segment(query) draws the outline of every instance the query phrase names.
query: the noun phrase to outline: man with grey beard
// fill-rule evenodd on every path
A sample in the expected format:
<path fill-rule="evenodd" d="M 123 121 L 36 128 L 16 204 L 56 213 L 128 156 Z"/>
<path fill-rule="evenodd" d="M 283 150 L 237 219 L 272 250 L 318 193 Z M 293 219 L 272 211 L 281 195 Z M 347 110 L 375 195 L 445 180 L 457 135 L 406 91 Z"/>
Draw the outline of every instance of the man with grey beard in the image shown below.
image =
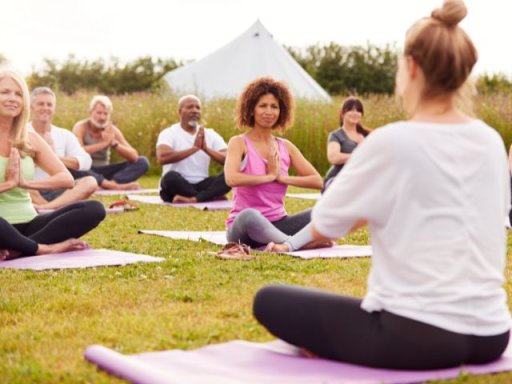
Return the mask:
<path fill-rule="evenodd" d="M 163 130 L 159 135 L 156 145 L 157 160 L 163 165 L 162 175 L 160 183 L 160 196 L 164 201 L 176 203 L 190 203 L 226 199 L 225 195 L 230 189 L 226 184 L 223 173 L 213 176 L 209 176 L 209 170 L 210 158 L 222 165 L 225 160 L 227 145 L 223 138 L 211 128 L 205 128 L 200 125 L 201 113 L 201 101 L 193 95 L 182 96 L 178 102 L 178 111 L 181 121 Z"/>
<path fill-rule="evenodd" d="M 105 95 L 95 95 L 91 101 L 89 108 L 89 118 L 76 123 L 73 130 L 83 148 L 92 156 L 92 166 L 90 171 L 71 171 L 75 178 L 90 175 L 96 179 L 100 187 L 106 189 L 131 190 L 140 188 L 139 184 L 135 181 L 149 169 L 149 162 L 146 157 L 138 155 L 137 151 L 127 141 L 120 130 L 110 121 L 113 110 L 112 101 Z M 110 164 L 111 149 L 127 160 L 125 162 Z"/>

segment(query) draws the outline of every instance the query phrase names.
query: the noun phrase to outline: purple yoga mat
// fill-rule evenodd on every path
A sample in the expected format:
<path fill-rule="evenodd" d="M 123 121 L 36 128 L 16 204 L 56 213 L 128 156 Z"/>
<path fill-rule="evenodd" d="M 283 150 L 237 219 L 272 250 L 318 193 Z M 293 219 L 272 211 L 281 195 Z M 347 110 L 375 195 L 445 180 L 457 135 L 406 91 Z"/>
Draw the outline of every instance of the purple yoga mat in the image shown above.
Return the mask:
<path fill-rule="evenodd" d="M 139 384 L 158 384 L 162 383 L 179 384 L 233 384 L 237 383 L 252 384 L 280 384 L 284 383 L 303 384 L 339 384 L 356 383 L 360 384 L 395 383 L 415 383 L 456 377 L 462 372 L 478 375 L 512 370 L 512 352 L 509 348 L 503 357 L 492 363 L 478 366 L 472 365 L 447 369 L 424 371 L 403 371 L 371 368 L 321 359 L 301 357 L 296 348 L 281 341 L 265 343 L 254 343 L 242 341 L 233 341 L 227 343 L 207 346 L 193 351 L 172 350 L 168 351 L 143 353 L 136 355 L 124 355 L 102 346 L 94 345 L 87 348 L 84 355 L 87 360 L 114 376 Z"/>
<path fill-rule="evenodd" d="M 349 258 L 371 256 L 372 254 L 372 250 L 371 246 L 345 245 L 335 245 L 334 247 L 295 251 L 281 254 L 307 259 L 322 258 Z M 197 241 L 204 240 L 219 245 L 223 245 L 227 243 L 226 235 L 225 231 L 176 231 L 154 230 L 139 230 L 139 233 L 144 234 L 148 234 L 171 238 L 171 239 Z"/>
<path fill-rule="evenodd" d="M 23 257 L 11 260 L 4 261 L 0 261 L 0 268 L 26 269 L 37 270 L 57 269 L 80 268 L 102 266 L 124 265 L 139 262 L 159 262 L 164 260 L 163 258 L 106 249 L 86 249 L 84 250 L 76 251 L 46 255 Z"/>
<path fill-rule="evenodd" d="M 131 194 L 127 196 L 129 200 L 150 204 L 154 204 L 163 205 L 169 206 L 177 208 L 184 208 L 191 207 L 202 210 L 227 210 L 232 208 L 232 200 L 226 200 L 212 201 L 200 203 L 184 203 L 176 204 L 165 202 L 159 196 L 141 195 L 131 195 Z"/>
<path fill-rule="evenodd" d="M 154 193 L 158 193 L 160 189 L 156 188 L 151 188 L 149 189 L 127 190 L 117 190 L 99 189 L 94 192 L 94 195 L 113 195 L 132 194 L 137 194 Z"/>

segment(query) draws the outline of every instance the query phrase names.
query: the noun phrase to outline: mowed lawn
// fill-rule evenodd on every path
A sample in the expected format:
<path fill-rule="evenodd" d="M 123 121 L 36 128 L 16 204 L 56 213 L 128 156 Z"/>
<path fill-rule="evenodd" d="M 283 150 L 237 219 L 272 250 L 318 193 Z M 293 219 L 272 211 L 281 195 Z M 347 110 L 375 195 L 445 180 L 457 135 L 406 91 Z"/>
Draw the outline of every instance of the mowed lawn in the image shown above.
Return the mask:
<path fill-rule="evenodd" d="M 205 242 L 179 241 L 136 233 L 140 229 L 179 230 L 223 230 L 227 211 L 204 212 L 191 208 L 178 209 L 162 206 L 140 204 L 140 210 L 108 216 L 101 225 L 85 237 L 92 247 L 141 253 L 166 258 L 162 263 L 141 263 L 128 266 L 34 272 L 0 269 L 0 383 L 114 383 L 119 381 L 98 370 L 82 358 L 87 345 L 101 344 L 127 354 L 178 348 L 189 349 L 236 339 L 264 341 L 273 339 L 251 316 L 252 297 L 260 287 L 270 283 L 285 283 L 321 288 L 351 295 L 364 296 L 370 258 L 326 260 L 302 260 L 286 256 L 258 253 L 255 259 L 246 262 L 220 260 L 208 253 L 221 248 Z M 512 373 L 475 377 L 463 376 L 449 383 L 512 383 Z M 287 210 L 292 213 L 314 206 L 313 201 L 287 198 Z M 369 243 L 367 230 L 361 230 L 340 241 L 363 245 Z M 154 188 L 158 182 L 157 175 L 142 179 L 143 187 Z M 118 200 L 119 196 L 98 197 L 106 205 Z M 512 293 L 509 262 L 507 266 L 507 293 Z"/>

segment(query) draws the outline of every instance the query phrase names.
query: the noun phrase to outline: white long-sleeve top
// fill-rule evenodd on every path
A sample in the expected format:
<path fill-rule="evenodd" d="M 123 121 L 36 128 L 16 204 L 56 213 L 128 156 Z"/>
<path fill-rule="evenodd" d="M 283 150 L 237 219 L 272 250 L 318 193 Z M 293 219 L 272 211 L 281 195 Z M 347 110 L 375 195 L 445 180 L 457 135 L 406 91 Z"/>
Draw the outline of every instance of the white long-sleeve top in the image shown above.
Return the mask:
<path fill-rule="evenodd" d="M 58 157 L 72 157 L 76 158 L 79 164 L 78 170 L 89 170 L 91 167 L 92 161 L 91 157 L 80 144 L 76 136 L 68 130 L 51 125 L 51 129 L 50 132 L 53 143 L 53 147 L 54 151 Z M 47 178 L 48 174 L 38 167 L 36 167 L 35 178 L 37 180 Z M 28 130 L 35 132 L 35 130 L 30 122 L 28 125 Z"/>
<path fill-rule="evenodd" d="M 510 327 L 510 316 L 503 287 L 506 252 L 506 232 L 504 223 L 510 207 L 510 178 L 505 147 L 498 133 L 480 120 L 462 124 L 440 124 L 413 122 L 398 122 L 376 130 L 359 147 L 314 209 L 312 219 L 315 228 L 325 237 L 338 238 L 347 233 L 356 220 L 368 219 L 373 250 L 372 265 L 368 280 L 367 292 L 361 308 L 369 312 L 383 310 L 459 333 L 486 336 L 506 332 Z"/>

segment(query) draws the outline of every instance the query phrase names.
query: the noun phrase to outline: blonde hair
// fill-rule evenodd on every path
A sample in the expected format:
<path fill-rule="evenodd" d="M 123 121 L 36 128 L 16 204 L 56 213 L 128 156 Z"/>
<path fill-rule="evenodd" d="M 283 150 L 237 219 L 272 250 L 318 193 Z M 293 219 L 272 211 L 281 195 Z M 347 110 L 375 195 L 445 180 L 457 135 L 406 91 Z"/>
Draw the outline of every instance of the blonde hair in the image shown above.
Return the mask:
<path fill-rule="evenodd" d="M 113 112 L 113 105 L 111 101 L 108 96 L 102 95 L 94 95 L 92 99 L 89 106 L 89 112 L 90 112 L 94 109 L 97 104 L 101 104 L 102 105 L 111 113 Z"/>
<path fill-rule="evenodd" d="M 11 145 L 15 147 L 19 150 L 22 157 L 28 155 L 32 156 L 33 152 L 31 149 L 28 138 L 27 124 L 30 116 L 30 95 L 26 81 L 18 72 L 8 69 L 0 69 L 0 80 L 7 78 L 11 79 L 20 87 L 22 94 L 22 109 L 19 115 L 14 118 L 13 121 L 10 133 Z"/>
<path fill-rule="evenodd" d="M 453 92 L 459 98 L 458 93 L 467 87 L 462 87 L 466 83 L 478 57 L 476 49 L 471 40 L 464 30 L 457 25 L 467 14 L 467 8 L 462 0 L 445 0 L 441 8 L 435 9 L 428 18 L 421 19 L 412 26 L 407 33 L 404 49 L 404 55 L 412 57 L 422 70 L 426 81 L 423 97 L 432 98 Z"/>

